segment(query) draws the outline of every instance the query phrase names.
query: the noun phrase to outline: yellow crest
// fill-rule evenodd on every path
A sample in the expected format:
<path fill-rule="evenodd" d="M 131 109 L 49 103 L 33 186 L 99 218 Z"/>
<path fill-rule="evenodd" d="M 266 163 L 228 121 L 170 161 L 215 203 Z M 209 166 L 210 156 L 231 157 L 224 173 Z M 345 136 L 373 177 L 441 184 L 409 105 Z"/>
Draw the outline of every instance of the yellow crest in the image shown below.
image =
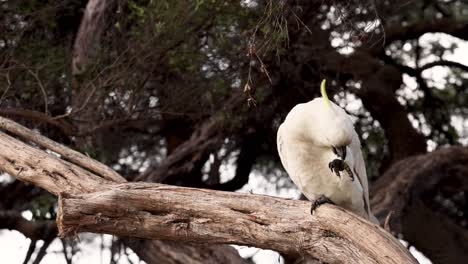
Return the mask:
<path fill-rule="evenodd" d="M 326 92 L 326 79 L 323 79 L 321 83 L 320 89 L 321 93 L 322 96 L 326 106 L 329 107 L 330 107 L 330 104 L 328 96 Z"/>

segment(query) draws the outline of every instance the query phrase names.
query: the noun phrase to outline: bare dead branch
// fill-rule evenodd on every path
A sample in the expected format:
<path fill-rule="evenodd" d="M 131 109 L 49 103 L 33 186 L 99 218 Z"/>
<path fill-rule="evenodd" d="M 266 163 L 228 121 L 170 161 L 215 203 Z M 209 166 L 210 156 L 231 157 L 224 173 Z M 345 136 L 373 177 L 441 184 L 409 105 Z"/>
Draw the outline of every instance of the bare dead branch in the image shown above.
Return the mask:
<path fill-rule="evenodd" d="M 77 166 L 71 163 L 62 160 L 53 155 L 43 152 L 1 132 L 0 133 L 0 169 L 16 177 L 17 179 L 28 182 L 43 188 L 52 193 L 57 194 L 61 192 L 77 193 L 90 192 L 106 189 L 107 184 L 112 184 L 114 181 L 107 180 Z M 232 247 L 221 245 L 196 245 L 173 243 L 168 243 L 161 241 L 138 240 L 127 238 L 124 242 L 131 248 L 144 260 L 148 263 L 173 264 L 179 263 L 196 264 L 209 264 L 226 263 L 237 264 L 244 263 L 242 259 L 235 251 Z M 21 137 L 28 138 L 33 138 L 36 133 L 26 128 L 22 127 L 22 131 L 10 130 L 14 135 L 16 131 L 21 136 L 24 131 L 25 135 Z M 88 163 L 93 160 L 85 156 Z M 61 146 L 68 151 L 73 151 L 64 146 Z M 0 225 L 5 222 L 0 221 Z"/>
<path fill-rule="evenodd" d="M 328 206 L 319 209 L 314 217 L 310 215 L 310 204 L 302 201 L 293 201 L 273 197 L 185 188 L 165 185 L 138 183 L 116 184 L 68 162 L 51 155 L 0 132 L 0 168 L 21 180 L 32 183 L 60 196 L 59 222 L 62 232 L 84 231 L 105 232 L 136 237 L 179 241 L 217 243 L 236 243 L 274 249 L 285 253 L 312 255 L 328 262 L 334 262 L 343 259 L 353 259 L 357 263 L 416 263 L 410 254 L 393 236 L 376 226 L 340 208 Z"/>
<path fill-rule="evenodd" d="M 289 200 L 267 196 L 198 189 L 148 183 L 129 183 L 111 187 L 106 191 L 86 194 L 70 195 L 64 194 L 59 196 L 59 211 L 57 220 L 62 236 L 84 231 L 114 234 L 120 236 L 133 236 L 143 238 L 171 240 L 202 243 L 234 243 L 272 249 L 288 254 L 296 254 L 311 255 L 325 262 L 333 263 L 345 259 L 351 263 L 417 263 L 406 249 L 391 235 L 381 228 L 342 209 L 334 206 L 326 206 L 319 208 L 315 214 L 310 215 L 310 202 Z"/>
<path fill-rule="evenodd" d="M 117 182 L 125 182 L 126 180 L 116 172 L 105 165 L 95 160 L 91 159 L 84 155 L 78 152 L 68 148 L 49 139 L 43 136 L 38 133 L 32 132 L 28 129 L 6 118 L 0 117 L 0 127 L 25 139 L 35 143 L 43 147 L 53 151 L 61 155 L 65 159 L 80 166 L 93 172 L 109 180 Z"/>
<path fill-rule="evenodd" d="M 104 184 L 113 183 L 105 179 L 73 164 L 62 160 L 55 156 L 44 152 L 39 149 L 32 147 L 9 136 L 0 131 L 0 147 L 2 150 L 0 153 L 0 168 L 4 171 L 20 180 L 28 182 L 45 189 L 53 194 L 57 195 L 61 192 L 68 192 L 72 193 L 81 192 L 87 192 L 104 188 Z"/>

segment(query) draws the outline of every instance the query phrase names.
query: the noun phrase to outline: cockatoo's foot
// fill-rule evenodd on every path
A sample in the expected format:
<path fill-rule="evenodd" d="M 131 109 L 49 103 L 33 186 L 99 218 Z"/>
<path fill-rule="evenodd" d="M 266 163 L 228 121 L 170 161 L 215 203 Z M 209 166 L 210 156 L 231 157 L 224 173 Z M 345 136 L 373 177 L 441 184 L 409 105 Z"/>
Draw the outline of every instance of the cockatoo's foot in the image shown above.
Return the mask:
<path fill-rule="evenodd" d="M 353 182 L 354 180 L 354 175 L 348 164 L 343 160 L 339 159 L 334 159 L 336 160 L 331 161 L 328 166 L 329 166 L 330 170 L 336 174 L 337 176 L 341 178 L 340 172 L 342 171 L 346 171 L 349 175 L 349 176 Z"/>
<path fill-rule="evenodd" d="M 321 195 L 319 198 L 312 202 L 311 210 L 311 214 L 314 214 L 314 211 L 321 205 L 327 203 L 331 204 L 335 204 L 334 202 L 324 195 Z"/>

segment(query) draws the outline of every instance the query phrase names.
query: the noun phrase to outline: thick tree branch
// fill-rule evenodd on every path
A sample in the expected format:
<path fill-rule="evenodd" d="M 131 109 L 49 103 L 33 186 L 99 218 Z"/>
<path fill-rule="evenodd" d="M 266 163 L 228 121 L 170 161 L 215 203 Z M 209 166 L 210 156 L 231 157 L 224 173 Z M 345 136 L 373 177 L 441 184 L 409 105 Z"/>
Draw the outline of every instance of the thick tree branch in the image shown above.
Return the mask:
<path fill-rule="evenodd" d="M 75 193 L 95 191 L 102 189 L 105 184 L 109 184 L 113 182 L 107 180 L 69 162 L 64 161 L 57 157 L 30 146 L 11 137 L 0 131 L 0 149 L 3 149 L 0 153 L 0 169 L 6 172 L 20 180 L 28 182 L 45 189 L 53 194 L 57 195 L 62 192 L 66 192 Z"/>
<path fill-rule="evenodd" d="M 459 226 L 452 220 L 440 213 L 429 208 L 424 202 L 424 197 L 433 198 L 435 190 L 453 189 L 457 191 L 468 191 L 468 181 L 466 177 L 468 170 L 468 147 L 448 147 L 426 154 L 407 158 L 395 164 L 383 175 L 377 181 L 371 190 L 371 202 L 375 215 L 382 220 L 391 212 L 393 213 L 390 219 L 390 226 L 393 231 L 403 234 L 405 239 L 421 250 L 435 263 L 458 263 L 460 259 L 468 258 L 466 245 L 468 244 L 468 232 Z"/>
<path fill-rule="evenodd" d="M 62 192 L 73 193 L 83 193 L 106 189 L 110 185 L 115 182 L 96 175 L 71 163 L 62 160 L 55 156 L 28 145 L 0 131 L 0 169 L 14 176 L 20 180 L 31 183 L 55 194 Z M 184 263 L 197 264 L 236 263 L 243 263 L 242 258 L 234 253 L 231 247 L 219 245 L 201 245 L 197 246 L 168 244 L 160 241 L 145 241 L 139 244 L 130 239 L 125 239 L 126 243 L 144 260 L 148 263 L 170 264 L 177 263 L 181 257 Z M 36 144 L 52 147 L 56 144 L 59 145 L 60 152 L 66 153 L 65 157 L 74 151 L 55 142 L 49 142 L 34 132 L 18 124 L 12 125 L 13 121 L 0 122 L 0 127 L 29 140 Z M 85 156 L 85 163 L 90 164 L 97 162 Z M 162 252 L 152 254 L 145 250 L 149 249 Z M 203 256 L 203 258 L 196 257 Z"/>
<path fill-rule="evenodd" d="M 352 263 L 416 263 L 410 254 L 396 239 L 381 228 L 340 208 L 332 206 L 322 206 L 314 215 L 310 215 L 310 203 L 305 201 L 295 201 L 266 196 L 197 189 L 147 183 L 129 183 L 111 187 L 107 191 L 78 195 L 63 194 L 59 198 L 58 226 L 62 235 L 85 231 L 110 233 L 121 236 L 133 236 L 143 238 L 172 240 L 203 243 L 231 243 L 249 245 L 276 250 L 288 254 L 301 253 L 305 255 L 312 255 L 324 262 L 335 263 L 345 259 Z"/>
<path fill-rule="evenodd" d="M 434 188 L 445 178 L 451 177 L 455 179 L 466 188 L 468 188 L 468 181 L 464 179 L 461 174 L 455 173 L 461 166 L 468 168 L 468 148 L 464 147 L 451 147 L 441 149 L 430 153 L 414 156 L 403 160 L 390 167 L 387 172 L 376 181 L 371 190 L 371 203 L 375 214 L 379 219 L 383 219 L 390 211 L 394 211 L 391 224 L 393 229 L 397 231 L 401 231 L 401 215 L 405 210 L 405 206 L 409 205 L 412 199 L 420 198 L 422 194 Z"/>
<path fill-rule="evenodd" d="M 241 147 L 238 157 L 237 157 L 235 174 L 234 178 L 224 183 L 220 183 L 206 186 L 210 189 L 220 190 L 227 191 L 235 191 L 242 188 L 246 184 L 248 183 L 250 173 L 255 163 L 259 149 L 259 146 L 255 143 L 259 141 L 259 136 L 254 136 L 259 132 L 252 131 L 250 135 L 245 135 Z"/>
<path fill-rule="evenodd" d="M 99 49 L 101 38 L 107 26 L 110 18 L 109 13 L 113 10 L 117 3 L 115 0 L 90 0 L 87 4 L 85 12 L 81 22 L 79 30 L 76 37 L 73 50 L 72 71 L 74 75 L 82 73 L 85 71 L 92 57 L 96 55 Z"/>
<path fill-rule="evenodd" d="M 28 129 L 6 118 L 0 117 L 0 127 L 25 139 L 33 142 L 43 147 L 53 151 L 61 155 L 63 158 L 72 162 L 99 175 L 100 175 L 109 180 L 117 182 L 125 182 L 126 180 L 121 176 L 117 173 L 105 165 L 95 160 L 91 159 L 79 152 L 70 149 L 47 138 L 43 136 L 38 133 L 33 133 Z"/>
<path fill-rule="evenodd" d="M 237 243 L 273 249 L 291 254 L 301 252 L 330 262 L 341 261 L 340 259 L 355 259 L 357 263 L 384 263 L 382 258 L 392 258 L 392 262 L 385 263 L 416 263 L 407 251 L 389 234 L 380 228 L 337 207 L 325 206 L 319 209 L 314 217 L 310 215 L 310 203 L 301 201 L 293 201 L 271 197 L 185 188 L 165 185 L 136 183 L 116 184 L 68 162 L 30 146 L 0 132 L 0 168 L 21 180 L 35 184 L 55 194 L 61 194 L 59 222 L 63 231 L 84 231 L 107 232 L 121 235 L 182 241 L 214 243 Z M 79 223 L 75 222 L 69 216 L 81 212 L 85 212 Z M 80 208 L 77 213 L 73 204 L 79 204 Z"/>

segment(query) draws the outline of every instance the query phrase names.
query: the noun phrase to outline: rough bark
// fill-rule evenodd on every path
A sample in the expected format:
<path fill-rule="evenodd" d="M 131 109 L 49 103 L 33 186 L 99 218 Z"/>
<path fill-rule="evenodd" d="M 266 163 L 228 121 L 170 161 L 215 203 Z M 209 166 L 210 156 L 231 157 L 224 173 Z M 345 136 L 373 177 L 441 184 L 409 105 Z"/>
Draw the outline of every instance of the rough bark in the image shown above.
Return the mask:
<path fill-rule="evenodd" d="M 37 133 L 30 133 L 30 130 L 24 127 L 18 125 L 14 122 L 6 118 L 0 117 L 0 127 L 25 139 L 36 143 L 45 148 L 55 152 L 61 155 L 63 159 L 65 159 L 107 179 L 112 181 L 119 182 L 125 182 L 126 180 L 120 175 L 108 167 L 97 161 L 89 158 L 81 153 L 67 148 L 62 145 L 55 142 Z"/>
<path fill-rule="evenodd" d="M 415 263 L 411 255 L 388 233 L 376 226 L 334 206 L 324 206 L 318 209 L 316 215 L 310 216 L 310 202 L 294 201 L 264 196 L 185 188 L 165 185 L 137 183 L 117 184 L 52 155 L 24 143 L 0 131 L 0 168 L 21 180 L 40 186 L 55 194 L 61 194 L 61 216 L 59 222 L 64 230 L 79 230 L 74 226 L 70 226 L 69 209 L 73 211 L 73 202 L 81 202 L 91 198 L 90 203 L 84 202 L 78 211 L 84 212 L 91 209 L 92 215 L 85 215 L 81 222 L 77 224 L 81 227 L 80 231 L 90 230 L 113 233 L 119 235 L 193 242 L 220 243 L 235 243 L 273 249 L 290 254 L 301 252 L 334 263 L 342 263 L 342 259 L 355 259 L 357 263 Z M 96 203 L 104 206 L 98 211 L 92 211 Z M 120 215 L 117 225 L 111 216 Z M 134 203 L 126 207 L 124 202 Z M 384 261 L 387 257 L 392 260 Z"/>
<path fill-rule="evenodd" d="M 198 189 L 150 183 L 128 183 L 110 187 L 107 191 L 86 194 L 70 195 L 64 194 L 59 197 L 58 225 L 61 235 L 68 235 L 83 231 L 103 233 L 110 233 L 121 236 L 133 236 L 142 238 L 171 240 L 202 243 L 230 243 L 247 245 L 271 249 L 288 254 L 300 253 L 313 256 L 327 263 L 353 263 L 417 263 L 406 249 L 391 235 L 381 228 L 342 209 L 334 206 L 324 206 L 316 210 L 315 215 L 310 215 L 310 202 L 289 200 L 266 196 Z"/>
<path fill-rule="evenodd" d="M 28 182 L 45 189 L 50 192 L 57 195 L 62 192 L 71 193 L 84 193 L 107 189 L 110 186 L 116 182 L 92 173 L 70 162 L 62 160 L 55 155 L 47 153 L 37 148 L 32 147 L 0 131 L 0 169 L 22 181 Z M 143 241 L 144 245 L 137 247 L 132 247 L 139 256 L 148 263 L 173 263 L 177 255 L 184 256 L 185 260 L 190 259 L 190 252 L 199 252 L 193 255 L 190 263 L 199 263 L 199 256 L 203 254 L 205 263 L 216 263 L 220 259 L 220 255 L 225 255 L 224 263 L 239 263 L 243 261 L 239 255 L 232 254 L 232 248 L 228 246 L 218 246 L 204 245 L 194 248 L 190 245 L 179 245 L 178 247 L 173 244 L 165 246 L 164 242 L 156 241 Z M 68 148 L 41 136 L 34 132 L 10 120 L 2 118 L 0 123 L 0 127 L 12 133 L 16 133 L 21 136 L 40 146 L 47 146 L 54 147 L 64 157 L 70 160 L 70 157 L 77 156 L 76 152 Z M 102 173 L 101 167 L 105 165 L 84 156 L 83 157 L 89 161 L 84 163 L 88 164 L 99 163 L 95 167 Z M 157 253 L 156 250 L 162 251 L 171 249 L 173 251 L 162 253 Z M 146 252 L 146 248 L 152 248 L 156 253 Z M 163 258 L 166 255 L 171 256 L 169 259 Z M 131 239 L 127 239 L 126 242 L 131 242 Z"/>

